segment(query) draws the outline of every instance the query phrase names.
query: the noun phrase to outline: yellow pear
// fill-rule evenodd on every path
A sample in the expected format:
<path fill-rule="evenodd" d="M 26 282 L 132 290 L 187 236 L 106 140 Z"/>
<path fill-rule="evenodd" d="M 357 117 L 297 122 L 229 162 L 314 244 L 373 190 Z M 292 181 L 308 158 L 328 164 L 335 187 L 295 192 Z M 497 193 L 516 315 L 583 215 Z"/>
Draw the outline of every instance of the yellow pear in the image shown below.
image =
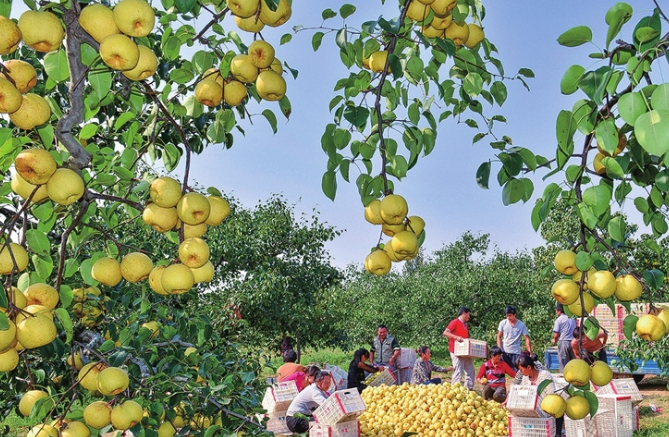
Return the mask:
<path fill-rule="evenodd" d="M 585 308 L 582 307 L 580 297 L 576 299 L 573 303 L 568 305 L 569 310 L 577 317 L 586 316 L 591 312 L 594 306 L 594 300 L 590 293 L 584 291 L 583 296 L 583 301 Z"/>
<path fill-rule="evenodd" d="M 219 105 L 223 99 L 223 89 L 215 80 L 209 79 L 201 80 L 196 86 L 195 91 L 195 98 L 204 105 L 211 107 L 215 107 Z"/>
<path fill-rule="evenodd" d="M 406 230 L 406 226 L 402 221 L 402 223 L 395 225 L 390 225 L 386 223 L 382 223 L 382 232 L 386 235 L 392 238 L 395 234 Z"/>
<path fill-rule="evenodd" d="M 32 148 L 21 151 L 17 156 L 15 160 L 15 168 L 18 174 L 27 182 L 33 185 L 41 185 L 46 183 L 49 179 L 57 170 L 57 164 L 51 153 L 44 149 Z"/>
<path fill-rule="evenodd" d="M 464 43 L 467 48 L 473 48 L 482 41 L 485 37 L 483 30 L 476 24 L 470 23 L 468 24 L 469 30 L 469 35 L 467 39 Z"/>
<path fill-rule="evenodd" d="M 210 214 L 211 208 L 209 202 L 205 196 L 195 192 L 189 192 L 180 199 L 176 207 L 178 218 L 186 224 L 195 225 L 206 222 Z"/>
<path fill-rule="evenodd" d="M 154 52 L 149 48 L 142 45 L 138 45 L 139 53 L 139 58 L 135 67 L 129 70 L 122 71 L 123 75 L 130 80 L 135 81 L 140 81 L 148 78 L 154 75 L 158 67 L 158 61 Z"/>
<path fill-rule="evenodd" d="M 237 80 L 232 80 L 223 85 L 223 98 L 226 104 L 233 107 L 238 106 L 246 99 L 248 95 L 248 91 L 245 85 L 241 82 Z"/>
<path fill-rule="evenodd" d="M 17 350 L 11 347 L 4 351 L 0 352 L 0 372 L 9 372 L 13 370 L 18 366 L 19 360 L 19 356 Z"/>
<path fill-rule="evenodd" d="M 457 0 L 436 0 L 430 4 L 431 9 L 434 11 L 435 15 L 442 17 L 449 15 L 453 8 L 456 6 Z"/>
<path fill-rule="evenodd" d="M 245 54 L 235 55 L 231 61 L 230 68 L 231 73 L 235 79 L 243 83 L 250 83 L 255 82 L 259 74 L 259 70 L 251 61 L 249 56 Z"/>
<path fill-rule="evenodd" d="M 161 285 L 166 292 L 170 294 L 181 294 L 190 290 L 194 284 L 194 277 L 190 268 L 183 264 L 177 263 L 169 266 L 163 271 L 161 279 Z"/>
<path fill-rule="evenodd" d="M 257 17 L 254 15 L 247 18 L 243 18 L 235 15 L 235 22 L 239 29 L 249 32 L 256 33 L 260 32 L 264 28 L 265 24 Z"/>
<path fill-rule="evenodd" d="M 78 20 L 80 25 L 93 39 L 99 43 L 109 35 L 121 33 L 115 22 L 112 9 L 100 3 L 91 3 L 82 9 Z"/>
<path fill-rule="evenodd" d="M 132 400 L 126 400 L 126 401 L 113 407 L 111 414 L 111 422 L 115 429 L 120 430 L 126 430 L 132 427 L 141 421 L 143 416 L 143 409 L 138 403 Z"/>
<path fill-rule="evenodd" d="M 59 433 L 58 429 L 51 425 L 45 424 L 41 424 L 35 426 L 30 429 L 26 435 L 26 437 L 59 437 Z"/>
<path fill-rule="evenodd" d="M 11 59 L 4 62 L 4 65 L 6 72 L 0 73 L 0 77 L 10 78 L 14 81 L 14 85 L 20 93 L 26 93 L 32 89 L 37 83 L 37 74 L 33 66 L 29 63 L 25 61 L 17 59 Z"/>
<path fill-rule="evenodd" d="M 413 254 L 417 250 L 418 244 L 416 235 L 412 231 L 407 230 L 400 232 L 395 234 L 390 242 L 394 253 L 400 256 L 405 256 Z"/>
<path fill-rule="evenodd" d="M 19 110 L 22 103 L 22 96 L 20 91 L 6 78 L 0 77 L 0 113 L 13 113 Z"/>
<path fill-rule="evenodd" d="M 129 385 L 129 378 L 127 373 L 124 369 L 117 367 L 108 367 L 99 372 L 97 379 L 97 390 L 104 395 L 116 395 L 126 390 Z"/>
<path fill-rule="evenodd" d="M 83 179 L 73 170 L 66 168 L 59 168 L 47 182 L 46 186 L 49 197 L 52 201 L 62 205 L 69 205 L 79 200 L 84 194 L 85 188 Z"/>
<path fill-rule="evenodd" d="M 450 39 L 454 42 L 456 46 L 460 46 L 466 42 L 469 36 L 469 26 L 465 23 L 460 24 L 460 23 L 453 21 L 444 31 L 444 38 Z"/>
<path fill-rule="evenodd" d="M 406 13 L 406 17 L 414 21 L 422 22 L 428 17 L 430 10 L 429 6 L 418 1 L 411 1 L 407 9 Z"/>
<path fill-rule="evenodd" d="M 25 349 L 34 349 L 50 343 L 57 337 L 57 329 L 52 319 L 42 313 L 38 313 L 33 316 L 26 318 L 17 324 L 17 339 L 22 344 Z"/>
<path fill-rule="evenodd" d="M 553 417 L 558 418 L 562 417 L 566 410 L 566 402 L 559 394 L 552 393 L 545 396 L 540 405 L 542 410 Z"/>
<path fill-rule="evenodd" d="M 257 93 L 263 100 L 270 101 L 280 101 L 285 95 L 287 87 L 285 79 L 279 74 L 272 70 L 267 70 L 259 73 L 255 83 Z"/>
<path fill-rule="evenodd" d="M 401 195 L 391 194 L 386 196 L 381 200 L 380 211 L 380 215 L 384 222 L 390 225 L 398 225 L 403 223 L 408 213 L 408 206 L 406 201 Z"/>
<path fill-rule="evenodd" d="M 238 17 L 246 18 L 250 17 L 256 13 L 260 5 L 260 0 L 226 0 L 226 4 L 232 14 Z"/>
<path fill-rule="evenodd" d="M 387 274 L 391 268 L 391 261 L 387 253 L 383 250 L 375 250 L 366 256 L 365 263 L 365 267 L 368 272 L 379 276 Z"/>
<path fill-rule="evenodd" d="M 133 252 L 126 255 L 121 261 L 120 266 L 122 277 L 127 281 L 131 283 L 136 283 L 148 278 L 153 268 L 153 262 L 146 254 L 139 252 Z"/>
<path fill-rule="evenodd" d="M 4 351 L 11 347 L 15 339 L 16 335 L 16 325 L 12 320 L 8 320 L 8 328 L 5 330 L 0 330 L 0 352 Z"/>
<path fill-rule="evenodd" d="M 583 290 L 588 290 L 588 279 L 591 274 L 597 271 L 595 268 L 591 268 L 586 272 L 585 273 L 585 277 L 583 283 Z M 579 270 L 578 270 L 572 275 L 572 279 L 576 284 L 580 284 L 581 278 L 583 276 L 583 272 Z"/>
<path fill-rule="evenodd" d="M 380 209 L 381 201 L 378 199 L 373 199 L 364 207 L 364 217 L 369 223 L 377 225 L 385 223 L 381 217 L 380 213 Z"/>
<path fill-rule="evenodd" d="M 619 137 L 619 141 L 617 146 L 613 154 L 611 154 L 604 149 L 600 144 L 597 144 L 597 146 L 598 152 L 607 157 L 614 157 L 621 153 L 625 149 L 627 142 L 627 138 L 624 134 L 620 134 Z"/>
<path fill-rule="evenodd" d="M 168 421 L 165 421 L 160 424 L 160 426 L 158 430 L 158 437 L 172 437 L 176 434 L 176 430 L 172 424 Z"/>
<path fill-rule="evenodd" d="M 149 190 L 149 194 L 152 202 L 163 208 L 175 207 L 182 196 L 182 187 L 178 181 L 168 176 L 164 176 L 156 179 L 150 184 Z"/>
<path fill-rule="evenodd" d="M 452 22 L 453 17 L 452 14 L 450 14 L 443 17 L 442 17 L 435 15 L 433 19 L 430 23 L 430 27 L 431 27 L 438 30 L 445 30 Z"/>
<path fill-rule="evenodd" d="M 84 364 L 81 357 L 81 352 L 77 351 L 67 356 L 67 364 L 72 367 L 73 367 L 77 370 L 81 370 L 83 368 Z"/>
<path fill-rule="evenodd" d="M 27 302 L 24 293 L 16 287 L 12 286 L 10 291 L 6 289 L 7 301 L 13 303 L 17 308 L 22 309 L 27 306 Z M 0 306 L 0 312 L 4 308 Z"/>
<path fill-rule="evenodd" d="M 206 196 L 210 206 L 210 213 L 205 223 L 210 226 L 216 226 L 220 225 L 225 218 L 229 215 L 230 211 L 230 206 L 228 202 L 224 199 L 218 196 L 212 196 Z"/>
<path fill-rule="evenodd" d="M 576 259 L 576 253 L 570 250 L 561 250 L 556 253 L 554 260 L 554 264 L 557 271 L 563 274 L 567 275 L 571 275 L 575 274 L 578 270 L 575 265 Z"/>
<path fill-rule="evenodd" d="M 47 317 L 51 320 L 53 320 L 53 311 L 45 306 L 37 304 L 27 305 L 22 311 L 17 314 L 15 318 L 15 322 L 17 326 L 25 319 L 30 318 L 38 314 L 43 315 Z"/>
<path fill-rule="evenodd" d="M 93 265 L 91 271 L 91 276 L 97 281 L 105 285 L 113 287 L 120 283 L 123 278 L 120 264 L 116 259 L 108 257 L 104 257 L 97 260 Z"/>
<path fill-rule="evenodd" d="M 202 80 L 213 80 L 222 87 L 224 86 L 225 82 L 225 81 L 221 74 L 219 69 L 215 68 L 208 68 L 202 76 Z"/>
<path fill-rule="evenodd" d="M 59 301 L 59 294 L 57 290 L 49 284 L 40 283 L 29 285 L 24 292 L 27 305 L 41 305 L 49 309 L 55 309 Z"/>
<path fill-rule="evenodd" d="M 594 160 L 593 161 L 593 168 L 596 173 L 600 175 L 606 175 L 607 170 L 606 169 L 605 165 L 603 164 L 603 160 L 606 156 L 602 153 L 598 152 L 595 156 Z"/>
<path fill-rule="evenodd" d="M 61 437 L 90 437 L 90 430 L 87 425 L 82 422 L 78 421 L 71 420 L 67 420 L 64 425 L 61 429 Z"/>
<path fill-rule="evenodd" d="M 178 253 L 180 261 L 185 265 L 191 268 L 198 268 L 203 266 L 209 259 L 210 252 L 209 247 L 205 241 L 201 238 L 197 237 L 195 238 L 190 238 L 183 241 L 179 246 Z"/>
<path fill-rule="evenodd" d="M 154 321 L 148 321 L 150 322 L 143 323 L 141 327 L 141 328 L 146 329 L 148 329 L 152 333 L 150 338 L 152 339 L 156 337 L 160 332 L 160 326 L 158 322 Z"/>
<path fill-rule="evenodd" d="M 577 396 L 571 396 L 566 402 L 566 408 L 565 413 L 570 419 L 575 420 L 580 420 L 586 417 L 590 412 L 590 406 L 588 401 L 584 397 L 575 395 Z"/>
<path fill-rule="evenodd" d="M 208 260 L 204 265 L 198 268 L 191 268 L 192 274 L 193 272 L 194 283 L 210 282 L 213 279 L 215 271 L 213 264 Z"/>
<path fill-rule="evenodd" d="M 442 38 L 443 40 L 444 34 L 444 30 L 440 29 L 437 29 L 429 25 L 421 27 L 421 31 L 425 37 L 430 38 Z"/>
<path fill-rule="evenodd" d="M 156 266 L 151 272 L 149 276 L 149 285 L 152 290 L 158 294 L 162 295 L 166 295 L 170 294 L 162 288 L 162 275 L 167 266 Z"/>
<path fill-rule="evenodd" d="M 579 297 L 579 285 L 569 279 L 558 279 L 553 285 L 551 289 L 551 293 L 554 298 L 560 303 L 564 305 L 569 305 L 575 302 Z"/>
<path fill-rule="evenodd" d="M 606 270 L 600 270 L 588 274 L 588 289 L 596 296 L 601 299 L 605 299 L 611 296 L 615 293 L 617 286 L 616 278 L 612 273 Z"/>
<path fill-rule="evenodd" d="M 21 32 L 22 41 L 27 45 L 39 52 L 50 52 L 59 48 L 64 38 L 64 31 L 63 26 L 59 18 L 53 13 L 46 11 L 32 11 L 30 10 L 23 13 L 18 20 L 18 26 Z"/>
<path fill-rule="evenodd" d="M 270 66 L 270 69 L 276 72 L 277 74 L 282 75 L 283 73 L 283 67 L 282 69 L 281 61 L 277 58 L 275 57 Z"/>
<path fill-rule="evenodd" d="M 606 362 L 600 361 L 596 361 L 591 367 L 591 382 L 595 385 L 599 387 L 604 386 L 610 382 L 613 377 L 613 371 Z"/>
<path fill-rule="evenodd" d="M 38 400 L 43 398 L 48 399 L 50 394 L 42 390 L 30 390 L 24 394 L 21 398 L 19 402 L 19 410 L 23 416 L 29 417 L 33 407 Z M 45 402 L 46 405 L 41 406 L 44 410 L 49 411 L 53 406 L 54 404 L 53 401 L 49 403 Z"/>
<path fill-rule="evenodd" d="M 371 71 L 378 73 L 384 71 L 388 56 L 388 51 L 384 50 L 380 50 L 382 51 L 377 51 L 371 54 L 369 58 L 369 66 Z"/>
<path fill-rule="evenodd" d="M 423 231 L 425 226 L 425 222 L 421 217 L 417 216 L 409 216 L 408 219 L 407 230 L 411 230 L 418 238 Z"/>
<path fill-rule="evenodd" d="M 250 62 L 259 69 L 269 67 L 274 59 L 275 55 L 275 50 L 273 46 L 267 42 L 259 39 L 252 42 L 248 48 L 248 54 Z"/>
<path fill-rule="evenodd" d="M 635 328 L 638 336 L 647 341 L 658 341 L 666 334 L 666 327 L 663 321 L 655 315 L 647 314 L 642 316 L 637 320 Z"/>
<path fill-rule="evenodd" d="M 655 316 L 659 319 L 664 323 L 665 327 L 665 335 L 669 333 L 669 308 L 665 307 L 660 310 L 660 312 Z"/>
<path fill-rule="evenodd" d="M 45 99 L 37 94 L 28 93 L 22 96 L 21 104 L 18 110 L 10 113 L 10 120 L 19 128 L 27 130 L 48 122 L 51 115 L 51 110 Z"/>
<path fill-rule="evenodd" d="M 0 275 L 10 275 L 12 271 L 21 272 L 25 270 L 28 264 L 29 260 L 28 254 L 24 248 L 18 244 L 9 242 L 9 247 L 5 245 L 0 246 Z"/>
<path fill-rule="evenodd" d="M 262 22 L 271 27 L 277 27 L 285 23 L 290 19 L 292 12 L 290 3 L 286 0 L 279 0 L 276 10 L 272 11 L 263 0 L 261 3 L 261 7 L 259 17 Z"/>
<path fill-rule="evenodd" d="M 563 378 L 569 383 L 580 387 L 585 386 L 589 383 L 591 376 L 591 369 L 589 365 L 585 360 L 579 359 L 571 359 L 565 366 L 563 370 Z"/>
<path fill-rule="evenodd" d="M 134 37 L 143 37 L 149 35 L 155 24 L 155 13 L 152 7 L 144 0 L 121 0 L 114 8 L 113 12 L 114 20 L 120 31 L 129 36 Z"/>
<path fill-rule="evenodd" d="M 638 298 L 642 293 L 642 286 L 640 282 L 632 275 L 622 275 L 616 278 L 616 284 L 615 295 L 618 300 L 623 302 L 627 302 L 632 301 Z"/>
<path fill-rule="evenodd" d="M 49 197 L 48 196 L 46 185 L 34 185 L 26 181 L 15 171 L 12 176 L 11 187 L 13 192 L 17 194 L 26 201 L 32 194 L 32 202 L 37 203 Z"/>
<path fill-rule="evenodd" d="M 163 233 L 172 229 L 176 226 L 178 218 L 176 207 L 163 208 L 154 203 L 151 203 L 145 207 L 142 216 L 144 222 L 159 232 Z"/>
<path fill-rule="evenodd" d="M 384 245 L 384 250 L 387 254 L 389 258 L 392 262 L 397 262 L 402 261 L 406 258 L 403 256 L 398 255 L 392 250 L 392 246 L 389 242 Z"/>
<path fill-rule="evenodd" d="M 123 34 L 111 34 L 103 39 L 100 43 L 99 50 L 101 58 L 106 65 L 112 69 L 122 71 L 131 70 L 136 67 L 139 61 L 140 52 L 138 45 L 127 36 Z M 126 1 L 135 1 L 133 0 L 123 0 Z"/>
<path fill-rule="evenodd" d="M 78 374 L 78 380 L 80 385 L 85 388 L 91 391 L 97 391 L 97 380 L 99 373 L 107 367 L 109 367 L 102 363 L 90 362 L 82 367 Z"/>
<path fill-rule="evenodd" d="M 86 424 L 91 427 L 97 429 L 102 429 L 111 423 L 111 416 L 112 408 L 106 401 L 95 401 L 90 404 L 84 409 L 83 418 Z"/>
<path fill-rule="evenodd" d="M 6 55 L 12 53 L 17 49 L 21 39 L 21 33 L 16 23 L 7 17 L 0 15 L 0 55 Z"/>

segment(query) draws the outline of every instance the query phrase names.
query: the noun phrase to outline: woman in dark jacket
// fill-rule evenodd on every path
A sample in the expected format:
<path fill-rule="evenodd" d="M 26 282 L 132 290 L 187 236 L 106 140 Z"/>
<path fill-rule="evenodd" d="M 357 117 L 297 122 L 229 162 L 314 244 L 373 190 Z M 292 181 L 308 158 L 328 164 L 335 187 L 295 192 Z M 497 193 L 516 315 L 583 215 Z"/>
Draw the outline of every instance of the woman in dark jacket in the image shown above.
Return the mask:
<path fill-rule="evenodd" d="M 363 382 L 366 377 L 365 372 L 374 373 L 383 370 L 383 367 L 377 367 L 366 364 L 370 354 L 367 349 L 361 348 L 354 353 L 354 358 L 349 365 L 348 374 L 348 388 L 357 388 L 360 393 L 366 387 Z"/>

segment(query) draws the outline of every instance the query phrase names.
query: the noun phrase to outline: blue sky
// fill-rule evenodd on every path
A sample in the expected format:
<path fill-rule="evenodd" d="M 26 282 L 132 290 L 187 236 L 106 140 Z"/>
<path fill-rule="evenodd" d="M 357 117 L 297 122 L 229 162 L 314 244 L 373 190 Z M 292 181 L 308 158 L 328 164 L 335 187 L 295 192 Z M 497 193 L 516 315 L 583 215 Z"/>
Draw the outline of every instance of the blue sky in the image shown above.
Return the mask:
<path fill-rule="evenodd" d="M 236 136 L 234 148 L 224 151 L 211 147 L 195 162 L 193 174 L 200 183 L 215 186 L 238 197 L 248 208 L 267 198 L 273 193 L 280 193 L 301 212 L 311 214 L 312 208 L 320 211 L 322 219 L 346 232 L 328 246 L 334 264 L 341 267 L 351 263 L 361 263 L 378 238 L 378 227 L 368 224 L 363 217 L 363 208 L 355 186 L 340 180 L 336 199 L 332 203 L 320 190 L 321 178 L 326 166 L 326 157 L 320 147 L 320 138 L 324 128 L 332 119 L 328 106 L 336 80 L 349 74 L 339 61 L 333 35 L 325 37 L 321 49 L 315 54 L 311 48 L 311 32 L 301 32 L 289 44 L 276 47 L 277 56 L 300 71 L 297 80 L 288 77 L 288 94 L 294 111 L 289 122 L 279 121 L 279 132 L 274 136 L 262 117 L 254 116 L 254 126 L 245 126 L 246 137 Z M 588 25 L 593 31 L 595 44 L 603 45 L 606 34 L 604 15 L 611 3 L 600 1 L 570 1 L 550 2 L 523 0 L 485 1 L 487 14 L 483 23 L 486 35 L 498 48 L 508 75 L 523 67 L 531 68 L 537 76 L 529 81 L 529 92 L 518 82 L 508 82 L 509 98 L 502 108 L 495 108 L 496 113 L 502 113 L 509 122 L 496 131 L 511 137 L 515 145 L 526 147 L 549 158 L 555 154 L 555 120 L 560 109 L 570 109 L 580 95 L 562 96 L 558 84 L 566 68 L 577 63 L 589 68 L 597 62 L 586 55 L 599 49 L 590 44 L 577 48 L 560 47 L 555 40 L 564 31 L 576 25 Z M 484 140 L 472 146 L 472 129 L 449 119 L 442 121 L 435 151 L 410 171 L 407 178 L 395 185 L 395 192 L 407 198 L 410 213 L 422 216 L 426 222 L 426 240 L 424 246 L 428 253 L 456 240 L 463 232 L 489 233 L 493 243 L 504 251 L 526 250 L 544 243 L 531 227 L 530 214 L 535 198 L 541 194 L 547 182 L 541 181 L 544 171 L 534 177 L 535 195 L 528 203 L 505 207 L 501 200 L 501 189 L 492 176 L 489 190 L 480 189 L 475 181 L 475 173 L 480 163 L 494 157 L 491 149 Z M 326 7 L 336 10 L 346 2 L 293 0 L 293 17 L 285 26 L 263 34 L 268 41 L 277 41 L 281 34 L 290 32 L 293 26 L 315 27 L 321 24 L 320 13 Z M 631 1 L 636 16 L 624 27 L 622 35 L 628 40 L 636 21 L 652 11 L 652 1 Z M 368 5 L 354 13 L 352 23 L 377 18 L 381 12 L 379 1 L 365 0 L 356 3 Z M 384 16 L 396 16 L 396 2 L 389 0 L 384 8 Z M 337 28 L 341 21 L 337 18 L 325 23 Z M 250 104 L 250 113 L 260 113 L 261 109 Z M 250 35 L 243 34 L 244 40 L 252 41 Z"/>

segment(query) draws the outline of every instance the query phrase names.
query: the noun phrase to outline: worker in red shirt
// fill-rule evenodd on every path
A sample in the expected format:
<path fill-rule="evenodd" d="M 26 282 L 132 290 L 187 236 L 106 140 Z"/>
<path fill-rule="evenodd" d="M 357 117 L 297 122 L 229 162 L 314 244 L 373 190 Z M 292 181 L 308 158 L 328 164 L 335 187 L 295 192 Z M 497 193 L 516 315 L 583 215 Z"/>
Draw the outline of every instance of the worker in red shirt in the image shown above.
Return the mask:
<path fill-rule="evenodd" d="M 464 372 L 465 376 L 465 385 L 469 390 L 473 390 L 475 372 L 473 364 L 473 359 L 469 357 L 459 357 L 454 354 L 456 341 L 462 341 L 469 337 L 468 328 L 467 324 L 470 319 L 471 311 L 468 307 L 461 307 L 458 313 L 458 317 L 449 323 L 443 335 L 449 339 L 449 349 L 452 362 L 454 368 L 452 376 L 452 384 L 460 382 Z"/>
<path fill-rule="evenodd" d="M 503 403 L 506 399 L 507 395 L 506 386 L 506 374 L 512 377 L 516 377 L 516 372 L 502 359 L 503 353 L 501 348 L 495 346 L 490 349 L 490 359 L 482 364 L 476 378 L 478 382 L 484 385 L 483 392 L 483 396 L 485 400 L 492 399 L 499 403 Z"/>

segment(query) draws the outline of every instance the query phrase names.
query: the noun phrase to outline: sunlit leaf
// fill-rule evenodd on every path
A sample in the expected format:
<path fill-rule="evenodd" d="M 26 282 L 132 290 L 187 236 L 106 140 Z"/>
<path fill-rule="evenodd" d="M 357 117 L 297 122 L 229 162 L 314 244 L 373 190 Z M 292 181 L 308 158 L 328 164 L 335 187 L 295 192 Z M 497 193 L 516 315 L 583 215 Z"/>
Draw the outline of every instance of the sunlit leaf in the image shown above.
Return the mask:
<path fill-rule="evenodd" d="M 662 109 L 656 110 L 654 109 L 639 116 L 636 121 L 634 127 L 634 132 L 638 142 L 647 152 L 653 155 L 660 156 L 664 155 L 669 149 L 669 110 Z"/>
<path fill-rule="evenodd" d="M 561 45 L 568 47 L 575 47 L 583 44 L 592 40 L 592 32 L 590 28 L 586 26 L 577 26 L 568 30 L 559 36 L 557 41 Z"/>

